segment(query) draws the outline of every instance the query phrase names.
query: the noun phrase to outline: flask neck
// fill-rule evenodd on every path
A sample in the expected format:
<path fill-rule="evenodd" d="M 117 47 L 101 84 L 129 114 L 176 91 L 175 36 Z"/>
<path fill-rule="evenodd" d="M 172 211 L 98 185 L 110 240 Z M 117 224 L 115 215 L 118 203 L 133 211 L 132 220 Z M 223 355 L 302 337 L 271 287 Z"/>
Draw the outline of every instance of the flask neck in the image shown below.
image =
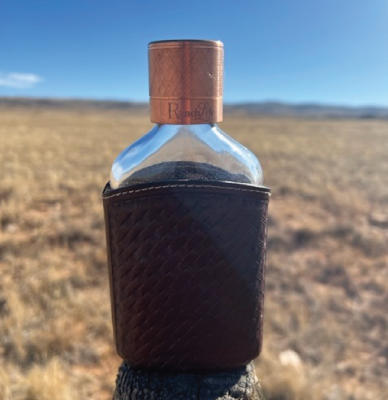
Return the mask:
<path fill-rule="evenodd" d="M 170 127 L 173 129 L 184 129 L 197 130 L 201 130 L 205 128 L 208 129 L 213 127 L 217 127 L 219 126 L 215 123 L 211 123 L 193 124 L 177 124 L 159 123 L 155 123 L 158 128 L 162 127 L 166 127 L 166 128 Z"/>
<path fill-rule="evenodd" d="M 219 126 L 215 123 L 206 123 L 202 124 L 156 124 L 154 129 L 156 134 L 163 134 L 166 138 L 171 134 L 175 135 L 178 134 L 192 134 L 198 137 L 202 137 L 211 135 L 219 131 Z"/>

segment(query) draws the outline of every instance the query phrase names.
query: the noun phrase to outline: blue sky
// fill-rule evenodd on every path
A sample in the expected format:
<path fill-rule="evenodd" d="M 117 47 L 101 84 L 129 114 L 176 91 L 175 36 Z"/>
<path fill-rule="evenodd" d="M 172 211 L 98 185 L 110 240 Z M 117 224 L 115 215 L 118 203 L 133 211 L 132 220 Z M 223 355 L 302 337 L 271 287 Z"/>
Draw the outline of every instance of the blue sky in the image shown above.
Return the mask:
<path fill-rule="evenodd" d="M 19 96 L 148 100 L 147 43 L 153 40 L 189 38 L 222 40 L 225 46 L 225 102 L 274 100 L 297 102 L 315 102 L 356 105 L 388 105 L 388 0 L 260 0 L 252 1 L 206 0 L 185 1 L 117 0 L 0 0 L 0 96 Z"/>

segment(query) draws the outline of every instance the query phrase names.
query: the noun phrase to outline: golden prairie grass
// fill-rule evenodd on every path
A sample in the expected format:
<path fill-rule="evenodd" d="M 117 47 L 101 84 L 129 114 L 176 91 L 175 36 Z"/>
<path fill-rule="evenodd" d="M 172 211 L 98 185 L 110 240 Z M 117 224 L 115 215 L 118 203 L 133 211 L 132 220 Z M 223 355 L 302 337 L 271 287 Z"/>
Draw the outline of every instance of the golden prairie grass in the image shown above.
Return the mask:
<path fill-rule="evenodd" d="M 388 350 L 386 336 L 388 324 L 388 121 L 366 120 L 305 120 L 257 117 L 227 116 L 222 128 L 257 154 L 262 162 L 266 182 L 272 189 L 268 243 L 264 349 L 257 362 L 257 372 L 269 400 L 385 400 L 388 396 Z M 115 354 L 111 331 L 110 308 L 107 278 L 101 191 L 109 176 L 110 163 L 119 152 L 151 127 L 145 116 L 122 112 L 19 110 L 0 110 L 0 230 L 0 400 L 62 400 L 77 398 L 109 399 L 113 392 L 115 377 L 120 361 Z"/>

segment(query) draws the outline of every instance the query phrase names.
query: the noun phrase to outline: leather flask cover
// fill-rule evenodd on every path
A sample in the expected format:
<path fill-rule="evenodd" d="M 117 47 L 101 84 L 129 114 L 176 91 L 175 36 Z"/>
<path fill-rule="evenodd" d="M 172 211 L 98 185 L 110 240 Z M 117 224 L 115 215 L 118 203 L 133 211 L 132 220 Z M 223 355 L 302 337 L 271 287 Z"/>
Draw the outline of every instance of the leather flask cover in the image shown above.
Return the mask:
<path fill-rule="evenodd" d="M 153 184 L 143 184 L 115 190 L 111 190 L 108 183 L 103 193 L 114 335 L 118 354 L 131 365 L 175 371 L 221 371 L 244 366 L 260 354 L 262 344 L 267 216 L 270 190 L 264 187 L 213 181 L 197 182 L 176 181 Z"/>

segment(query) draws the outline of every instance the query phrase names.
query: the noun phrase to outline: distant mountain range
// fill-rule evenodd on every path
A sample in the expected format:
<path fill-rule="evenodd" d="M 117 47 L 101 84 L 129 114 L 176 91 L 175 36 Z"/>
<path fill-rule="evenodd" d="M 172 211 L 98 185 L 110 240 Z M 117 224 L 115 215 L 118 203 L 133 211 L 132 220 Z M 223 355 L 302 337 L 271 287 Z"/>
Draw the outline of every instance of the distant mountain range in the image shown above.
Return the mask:
<path fill-rule="evenodd" d="M 372 106 L 356 107 L 344 106 L 328 105 L 309 103 L 293 104 L 281 102 L 258 102 L 256 103 L 244 103 L 229 105 L 225 105 L 225 112 L 231 111 L 234 112 L 241 112 L 249 114 L 257 114 L 277 116 L 291 116 L 300 117 L 323 118 L 377 118 L 388 119 L 388 107 L 378 107 Z"/>
<path fill-rule="evenodd" d="M 107 109 L 116 110 L 125 109 L 148 110 L 148 103 L 137 102 L 108 100 L 95 100 L 63 99 L 37 98 L 0 97 L 0 98 L 0 109 L 5 108 L 20 108 L 55 109 Z"/>
<path fill-rule="evenodd" d="M 255 102 L 232 104 L 225 104 L 224 109 L 225 113 L 236 113 L 250 115 L 284 116 L 295 117 L 318 118 L 371 118 L 388 119 L 388 107 L 378 107 L 372 106 L 358 107 L 326 105 L 311 103 L 293 104 L 282 102 L 269 101 L 267 102 Z M 148 108 L 148 104 L 139 102 L 121 101 L 90 100 L 54 99 L 12 98 L 0 97 L 0 109 L 9 108 L 73 109 L 93 109 L 124 110 L 133 110 L 147 112 Z"/>

